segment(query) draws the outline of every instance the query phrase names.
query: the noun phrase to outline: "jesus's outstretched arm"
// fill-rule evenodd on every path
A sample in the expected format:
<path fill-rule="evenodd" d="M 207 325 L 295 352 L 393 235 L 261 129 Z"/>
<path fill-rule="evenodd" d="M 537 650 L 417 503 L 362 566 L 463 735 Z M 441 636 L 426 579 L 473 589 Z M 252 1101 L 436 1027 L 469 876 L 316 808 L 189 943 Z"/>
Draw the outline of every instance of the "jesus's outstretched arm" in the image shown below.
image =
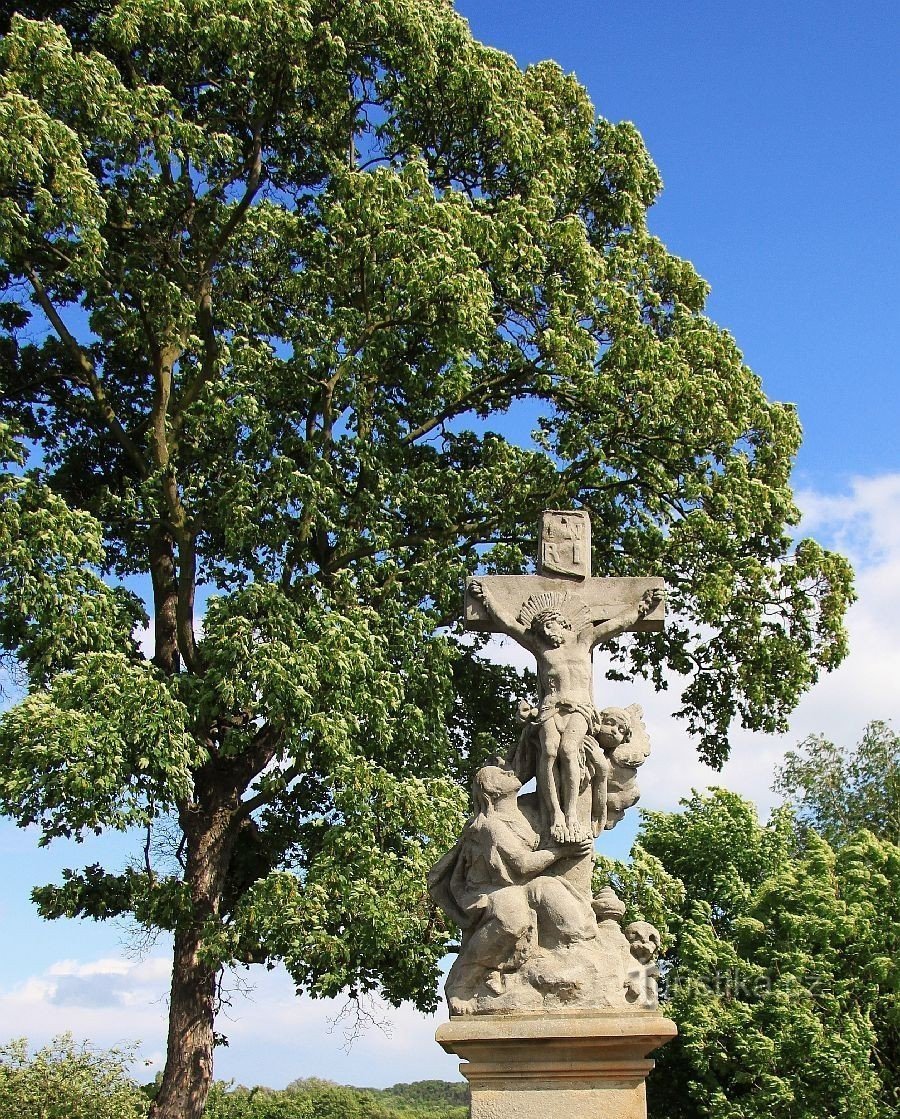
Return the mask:
<path fill-rule="evenodd" d="M 649 613 L 665 599 L 665 590 L 661 587 L 655 587 L 645 591 L 638 603 L 627 608 L 610 618 L 594 620 L 591 641 L 595 645 L 612 639 L 629 629 Z"/>
<path fill-rule="evenodd" d="M 523 626 L 514 615 L 501 610 L 497 605 L 494 599 L 480 580 L 474 579 L 468 583 L 468 588 L 473 597 L 482 603 L 490 616 L 496 631 L 506 633 L 528 649 L 533 651 L 534 641 L 530 630 Z"/>

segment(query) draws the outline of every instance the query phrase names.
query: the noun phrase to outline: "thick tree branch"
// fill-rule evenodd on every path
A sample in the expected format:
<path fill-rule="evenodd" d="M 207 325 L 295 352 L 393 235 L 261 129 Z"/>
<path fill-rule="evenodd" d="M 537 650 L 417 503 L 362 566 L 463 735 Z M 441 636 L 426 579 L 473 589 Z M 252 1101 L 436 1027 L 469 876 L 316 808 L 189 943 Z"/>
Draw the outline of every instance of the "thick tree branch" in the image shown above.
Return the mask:
<path fill-rule="evenodd" d="M 172 414 L 171 423 L 174 431 L 179 432 L 183 426 L 186 414 L 190 408 L 200 398 L 203 388 L 214 378 L 219 351 L 212 311 L 212 276 L 207 272 L 201 284 L 198 298 L 196 319 L 199 334 L 203 344 L 203 353 L 198 374 L 185 387 L 179 398 Z"/>
<path fill-rule="evenodd" d="M 486 403 L 491 393 L 503 387 L 511 387 L 520 374 L 516 373 L 506 373 L 490 380 L 481 382 L 469 392 L 451 402 L 403 436 L 401 443 L 405 446 L 411 445 L 431 432 L 453 417 L 479 404 Z"/>
<path fill-rule="evenodd" d="M 247 163 L 247 178 L 244 193 L 230 214 L 228 219 L 214 241 L 206 262 L 205 273 L 211 273 L 221 254 L 252 203 L 262 184 L 263 177 L 262 150 L 262 125 L 254 133 L 252 150 Z"/>
<path fill-rule="evenodd" d="M 193 673 L 199 673 L 202 668 L 197 648 L 194 627 L 194 614 L 196 579 L 196 546 L 194 534 L 184 533 L 178 537 L 178 594 L 176 610 L 178 645 L 186 667 Z"/>
<path fill-rule="evenodd" d="M 180 665 L 177 636 L 177 584 L 175 572 L 174 543 L 171 534 L 160 524 L 150 536 L 150 565 L 154 602 L 154 641 L 155 647 L 153 661 L 167 676 L 178 672 Z"/>
<path fill-rule="evenodd" d="M 161 485 L 168 523 L 178 547 L 177 562 L 177 575 L 170 582 L 170 594 L 174 595 L 174 624 L 178 651 L 185 665 L 190 671 L 199 672 L 201 668 L 197 650 L 193 619 L 196 583 L 196 531 L 183 505 L 171 453 L 169 407 L 171 399 L 175 364 L 181 353 L 180 346 L 170 345 L 159 350 L 154 363 L 155 392 L 151 421 L 151 441 L 155 463 L 162 471 Z"/>
<path fill-rule="evenodd" d="M 271 789 L 267 790 L 262 790 L 251 797 L 241 802 L 238 812 L 238 818 L 242 819 L 250 816 L 252 812 L 268 803 L 283 792 L 289 783 L 301 774 L 301 767 L 295 762 L 280 774 L 284 789 L 280 790 Z"/>
<path fill-rule="evenodd" d="M 154 464 L 164 470 L 168 467 L 170 457 L 169 430 L 169 406 L 171 398 L 175 364 L 181 355 L 181 348 L 170 344 L 160 348 L 154 355 L 153 370 L 155 386 L 151 420 L 151 440 Z M 177 487 L 174 496 L 177 498 Z"/>
<path fill-rule="evenodd" d="M 273 760 L 284 737 L 284 728 L 270 723 L 265 723 L 257 732 L 247 750 L 232 758 L 226 759 L 221 763 L 229 768 L 235 788 L 240 791 L 246 790 L 250 784 Z M 250 814 L 244 807 L 248 802 L 242 802 L 235 815 L 236 819 Z"/>

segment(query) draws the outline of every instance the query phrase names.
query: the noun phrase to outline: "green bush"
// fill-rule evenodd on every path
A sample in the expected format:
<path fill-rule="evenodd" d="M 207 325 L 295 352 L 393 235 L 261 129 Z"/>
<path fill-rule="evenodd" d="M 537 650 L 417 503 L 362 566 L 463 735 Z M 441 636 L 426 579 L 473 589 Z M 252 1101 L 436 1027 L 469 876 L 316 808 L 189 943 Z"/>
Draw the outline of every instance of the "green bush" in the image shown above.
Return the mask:
<path fill-rule="evenodd" d="M 16 1039 L 0 1047 L 0 1119 L 145 1119 L 148 1100 L 125 1070 L 132 1054 L 126 1050 L 93 1050 L 88 1043 L 77 1044 L 70 1034 L 63 1034 L 30 1056 L 26 1039 Z"/>
<path fill-rule="evenodd" d="M 416 1115 L 426 1119 L 466 1119 L 468 1085 L 430 1081 L 398 1085 L 384 1090 L 355 1088 L 316 1078 L 294 1080 L 283 1092 L 260 1088 L 233 1087 L 219 1082 L 214 1084 L 207 1102 L 204 1119 L 412 1119 Z"/>

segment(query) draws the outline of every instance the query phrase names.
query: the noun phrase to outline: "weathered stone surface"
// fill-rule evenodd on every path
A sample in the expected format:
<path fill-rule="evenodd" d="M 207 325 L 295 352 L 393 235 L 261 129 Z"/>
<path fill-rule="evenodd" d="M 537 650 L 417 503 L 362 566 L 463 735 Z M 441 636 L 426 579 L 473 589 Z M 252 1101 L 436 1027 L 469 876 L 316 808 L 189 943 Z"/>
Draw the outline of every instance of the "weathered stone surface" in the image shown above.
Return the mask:
<path fill-rule="evenodd" d="M 549 1119 L 558 1115 L 570 1119 L 646 1119 L 645 1078 L 654 1065 L 647 1055 L 677 1034 L 674 1023 L 652 1012 L 524 1015 L 454 1019 L 438 1028 L 436 1039 L 444 1049 L 465 1059 L 459 1068 L 471 1085 L 473 1119 Z"/>
<path fill-rule="evenodd" d="M 598 644 L 607 642 L 630 629 L 660 607 L 664 600 L 664 589 L 659 585 L 651 586 L 622 607 L 593 601 L 590 595 L 567 589 L 544 590 L 548 580 L 537 578 L 536 586 L 526 598 L 498 599 L 486 580 L 469 580 L 468 593 L 485 607 L 492 629 L 512 637 L 536 657 L 539 688 L 538 706 L 526 713 L 520 704 L 520 717 L 534 739 L 534 773 L 549 835 L 557 842 L 576 841 L 601 832 L 607 824 L 606 797 L 610 768 L 609 754 L 625 743 L 632 732 L 627 717 L 617 709 L 596 709 L 592 692 L 592 649 Z M 592 827 L 587 827 L 578 818 L 578 799 L 586 774 L 593 788 Z M 602 584 L 604 580 L 591 580 L 584 585 Z"/>
<path fill-rule="evenodd" d="M 539 687 L 537 702 L 520 701 L 516 716 L 522 732 L 505 762 L 482 766 L 473 780 L 473 813 L 454 847 L 434 865 L 428 879 L 431 895 L 462 931 L 460 948 L 445 985 L 452 1020 L 437 1031 L 438 1043 L 466 1060 L 460 1067 L 472 1087 L 471 1119 L 646 1119 L 645 1077 L 654 1064 L 646 1055 L 676 1034 L 675 1024 L 659 1016 L 657 992 L 659 932 L 643 920 L 621 926 L 627 908 L 609 886 L 591 898 L 593 839 L 615 825 L 638 798 L 636 772 L 651 750 L 640 706 L 596 708 L 592 691 L 592 649 L 628 630 L 660 630 L 664 612 L 664 586 L 661 579 L 590 579 L 590 521 L 583 511 L 549 511 L 541 519 L 537 576 L 472 578 L 466 587 L 466 626 L 508 634 L 536 657 Z M 523 784 L 534 778 L 537 792 L 519 795 Z"/>
<path fill-rule="evenodd" d="M 625 908 L 608 889 L 596 904 L 590 897 L 590 840 L 544 845 L 535 826 L 538 817 L 534 796 L 517 796 L 520 784 L 511 769 L 490 765 L 479 770 L 474 782 L 475 811 L 454 848 L 436 864 L 428 878 L 432 896 L 463 930 L 461 949 L 446 981 L 446 994 L 452 1015 L 493 1014 L 577 1007 L 624 1011 L 633 1005 L 656 1007 L 654 955 L 660 940 L 652 926 L 634 927 L 631 941 L 619 925 Z M 655 949 L 647 951 L 655 934 Z"/>
<path fill-rule="evenodd" d="M 631 629 L 660 629 L 664 610 L 664 585 L 661 579 L 590 579 L 590 523 L 585 511 L 549 511 L 541 518 L 539 576 L 473 578 L 467 582 L 466 625 L 508 634 L 535 655 L 539 685 L 537 703 L 520 701 L 516 716 L 522 731 L 505 764 L 482 766 L 473 782 L 473 813 L 454 848 L 435 865 L 428 879 L 432 896 L 462 930 L 460 951 L 447 979 L 446 992 L 452 1015 L 494 1015 L 579 1008 L 621 1012 L 656 1006 L 655 957 L 660 937 L 648 926 L 623 932 L 615 898 L 591 899 L 592 840 L 617 823 L 639 796 L 635 774 L 651 750 L 640 706 L 597 708 L 592 693 L 592 649 Z M 519 796 L 520 788 L 534 778 L 537 792 Z"/>
<path fill-rule="evenodd" d="M 539 573 L 581 579 L 589 578 L 591 572 L 591 554 L 590 521 L 586 511 L 561 511 L 551 510 L 543 512 L 539 524 L 539 543 L 537 563 Z"/>
<path fill-rule="evenodd" d="M 665 588 L 663 580 L 657 577 L 616 577 L 591 579 L 585 582 L 575 583 L 548 575 L 515 575 L 511 576 L 493 575 L 467 581 L 464 606 L 464 619 L 467 630 L 495 632 L 495 625 L 483 603 L 472 591 L 473 581 L 482 584 L 495 600 L 500 610 L 516 613 L 532 595 L 547 593 L 566 593 L 569 608 L 584 608 L 605 612 L 609 618 L 637 600 L 648 591 Z M 664 627 L 665 607 L 661 601 L 630 628 L 637 632 L 660 632 Z"/>

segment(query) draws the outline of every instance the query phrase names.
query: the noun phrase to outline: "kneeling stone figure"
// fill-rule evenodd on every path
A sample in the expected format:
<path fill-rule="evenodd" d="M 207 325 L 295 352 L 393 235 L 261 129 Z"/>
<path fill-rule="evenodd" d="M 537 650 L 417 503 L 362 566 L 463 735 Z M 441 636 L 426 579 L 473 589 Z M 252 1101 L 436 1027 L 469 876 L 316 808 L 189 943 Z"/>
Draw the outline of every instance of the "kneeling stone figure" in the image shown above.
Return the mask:
<path fill-rule="evenodd" d="M 514 772 L 505 766 L 489 765 L 478 770 L 473 783 L 474 812 L 454 847 L 434 866 L 428 878 L 432 897 L 463 930 L 460 951 L 447 979 L 446 992 L 451 1014 L 492 1013 L 571 1007 L 603 1009 L 652 1008 L 656 1006 L 655 983 L 645 972 L 654 968 L 646 949 L 653 939 L 657 948 L 660 936 L 649 925 L 626 936 L 619 923 L 625 907 L 616 899 L 597 906 L 582 886 L 585 874 L 577 872 L 591 856 L 590 838 L 542 846 L 539 828 L 539 810 L 532 795 L 518 796 L 521 785 Z"/>

